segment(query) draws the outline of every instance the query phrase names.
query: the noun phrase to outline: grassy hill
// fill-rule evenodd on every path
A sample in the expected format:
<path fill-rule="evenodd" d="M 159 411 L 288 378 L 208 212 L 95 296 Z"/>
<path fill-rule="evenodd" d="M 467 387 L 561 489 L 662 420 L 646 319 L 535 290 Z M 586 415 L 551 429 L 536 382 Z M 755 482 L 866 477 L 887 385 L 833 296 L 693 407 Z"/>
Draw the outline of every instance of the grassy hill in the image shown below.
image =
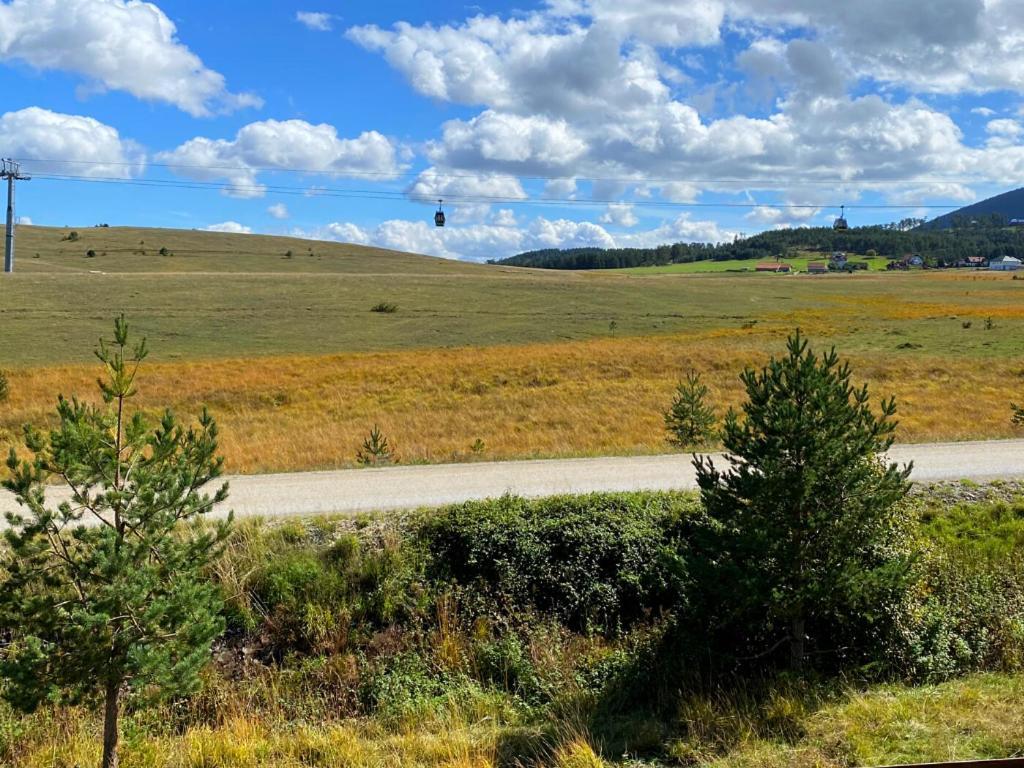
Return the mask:
<path fill-rule="evenodd" d="M 17 232 L 17 271 L 29 273 L 65 272 L 142 273 L 173 274 L 203 272 L 232 273 L 363 273 L 469 274 L 480 271 L 475 265 L 444 259 L 364 246 L 284 237 L 151 228 L 63 228 L 20 226 Z"/>
<path fill-rule="evenodd" d="M 738 401 L 738 372 L 782 349 L 785 336 L 798 326 L 819 346 L 834 344 L 853 359 L 857 376 L 900 401 L 901 439 L 920 441 L 1012 436 L 1007 399 L 1019 386 L 1024 345 L 1024 282 L 1005 275 L 942 272 L 814 276 L 631 273 L 612 270 L 578 272 L 467 264 L 356 246 L 279 238 L 169 230 L 81 229 L 75 242 L 62 229 L 20 228 L 18 273 L 0 276 L 0 368 L 8 371 L 12 396 L 0 412 L 0 454 L 25 422 L 45 420 L 58 393 L 94 393 L 96 339 L 109 334 L 112 316 L 123 311 L 153 350 L 142 384 L 144 408 L 171 406 L 186 416 L 209 404 L 220 421 L 227 464 L 234 471 L 300 470 L 348 465 L 369 428 L 377 422 L 398 445 L 402 462 L 662 452 L 666 447 L 661 414 L 682 371 L 704 371 L 720 410 Z M 393 315 L 370 311 L 379 301 L 398 305 Z M 486 450 L 469 450 L 479 439 Z"/>

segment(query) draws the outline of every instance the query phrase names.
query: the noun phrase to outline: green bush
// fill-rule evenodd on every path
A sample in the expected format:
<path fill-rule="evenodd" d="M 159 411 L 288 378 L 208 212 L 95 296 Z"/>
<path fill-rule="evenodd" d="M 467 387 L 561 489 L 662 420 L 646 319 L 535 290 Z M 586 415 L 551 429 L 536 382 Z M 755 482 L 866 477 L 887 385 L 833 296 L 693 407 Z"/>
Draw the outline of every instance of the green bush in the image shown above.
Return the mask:
<path fill-rule="evenodd" d="M 905 605 L 900 649 L 905 670 L 916 679 L 936 680 L 978 670 L 1018 670 L 1024 667 L 1024 501 L 1010 504 L 1003 501 L 924 510 L 922 518 L 922 545 L 928 552 L 921 564 L 919 587 Z"/>
<path fill-rule="evenodd" d="M 267 549 L 260 565 L 246 578 L 243 587 L 252 605 L 234 605 L 236 627 L 262 634 L 266 652 L 279 659 L 292 653 L 340 653 L 355 645 L 362 645 L 373 632 L 398 623 L 410 623 L 427 612 L 432 595 L 419 583 L 421 566 L 416 549 L 395 538 L 368 542 L 353 534 L 342 535 L 327 546 L 314 547 L 309 540 L 309 533 L 300 524 L 287 524 L 279 527 L 257 545 Z M 245 616 L 261 616 L 261 627 L 252 627 Z"/>
<path fill-rule="evenodd" d="M 451 507 L 422 521 L 418 532 L 429 552 L 429 578 L 455 584 L 469 609 L 477 615 L 526 616 L 535 612 L 557 619 L 572 630 L 612 634 L 657 611 L 669 609 L 682 598 L 686 572 L 672 537 L 677 519 L 694 514 L 694 501 L 685 495 L 625 494 L 617 495 L 568 496 L 535 501 L 512 497 Z"/>

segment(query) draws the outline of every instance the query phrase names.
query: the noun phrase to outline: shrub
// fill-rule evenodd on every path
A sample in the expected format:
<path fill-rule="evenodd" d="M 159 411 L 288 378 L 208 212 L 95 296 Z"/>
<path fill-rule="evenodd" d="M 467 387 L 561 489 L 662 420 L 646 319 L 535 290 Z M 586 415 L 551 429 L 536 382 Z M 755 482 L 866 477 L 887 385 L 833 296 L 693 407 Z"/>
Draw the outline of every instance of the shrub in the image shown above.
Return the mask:
<path fill-rule="evenodd" d="M 973 321 L 967 320 L 962 322 L 962 328 L 965 329 L 971 329 L 973 325 Z"/>
<path fill-rule="evenodd" d="M 252 594 L 266 613 L 271 642 L 271 651 L 278 654 L 284 651 L 339 651 L 344 648 L 351 617 L 346 605 L 347 586 L 340 573 L 328 567 L 314 552 L 301 550 L 280 554 L 274 557 L 256 574 L 252 584 Z"/>
<path fill-rule="evenodd" d="M 496 500 L 458 505 L 423 519 L 417 530 L 429 553 L 428 576 L 436 581 L 451 583 L 462 593 L 466 609 L 474 616 L 526 617 L 535 612 L 555 618 L 573 630 L 613 634 L 651 613 L 674 606 L 682 597 L 686 574 L 672 539 L 678 519 L 696 515 L 690 497 L 646 494 L 559 497 L 535 502 L 509 496 Z"/>
<path fill-rule="evenodd" d="M 1013 412 L 1012 423 L 1017 426 L 1024 426 L 1024 408 L 1015 404 L 1011 404 L 1012 414 Z"/>
<path fill-rule="evenodd" d="M 280 659 L 292 654 L 338 653 L 363 645 L 374 632 L 426 615 L 430 596 L 421 584 L 422 565 L 416 548 L 391 535 L 379 541 L 352 534 L 342 535 L 328 546 L 314 547 L 305 528 L 288 524 L 278 527 L 270 534 L 255 536 L 247 530 L 244 549 L 232 551 L 223 583 L 236 593 L 241 593 L 250 604 L 233 601 L 234 627 L 258 634 L 265 655 Z M 232 574 L 237 568 L 249 571 L 240 578 Z M 259 615 L 261 627 L 252 619 Z"/>
<path fill-rule="evenodd" d="M 898 650 L 906 672 L 916 679 L 937 680 L 979 670 L 1015 671 L 1024 668 L 1024 502 L 995 502 L 926 510 L 922 517 L 922 547 L 927 553 L 919 568 L 919 587 L 906 601 L 900 626 L 902 644 Z"/>
<path fill-rule="evenodd" d="M 706 445 L 711 440 L 715 430 L 716 420 L 714 411 L 707 403 L 709 389 L 702 381 L 699 373 L 691 371 L 685 380 L 678 384 L 673 402 L 665 416 L 665 424 L 670 436 L 669 441 L 680 448 L 686 448 Z"/>
<path fill-rule="evenodd" d="M 168 248 L 164 247 L 161 247 L 158 252 L 160 256 L 164 256 L 165 257 L 170 256 L 172 255 Z"/>
<path fill-rule="evenodd" d="M 10 388 L 8 379 L 6 375 L 3 371 L 0 371 L 0 403 L 1 403 L 8 399 L 10 392 Z"/>
<path fill-rule="evenodd" d="M 385 302 L 380 302 L 371 307 L 371 312 L 377 313 L 392 314 L 398 311 L 397 305 Z"/>
<path fill-rule="evenodd" d="M 985 321 L 984 326 L 985 330 L 992 330 L 996 327 L 992 317 L 987 317 Z"/>
<path fill-rule="evenodd" d="M 357 452 L 356 460 L 360 466 L 379 466 L 395 463 L 396 459 L 393 446 L 383 434 L 376 424 Z"/>
<path fill-rule="evenodd" d="M 88 258 L 95 258 L 96 254 L 95 250 L 91 249 L 89 249 L 86 254 L 87 259 Z"/>

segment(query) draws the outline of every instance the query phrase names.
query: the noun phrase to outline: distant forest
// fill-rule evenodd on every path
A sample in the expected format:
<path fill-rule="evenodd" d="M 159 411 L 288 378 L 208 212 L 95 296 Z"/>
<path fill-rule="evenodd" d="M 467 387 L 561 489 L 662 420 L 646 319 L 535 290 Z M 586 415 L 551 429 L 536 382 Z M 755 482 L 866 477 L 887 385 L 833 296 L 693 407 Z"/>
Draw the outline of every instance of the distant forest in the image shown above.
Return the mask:
<path fill-rule="evenodd" d="M 1024 257 L 1024 230 L 1008 227 L 1000 216 L 959 221 L 957 226 L 943 230 L 925 228 L 920 220 L 908 219 L 894 224 L 853 228 L 842 232 L 828 228 L 800 228 L 769 231 L 724 244 L 680 243 L 649 248 L 602 249 L 598 248 L 548 249 L 529 252 L 491 263 L 525 267 L 574 270 L 609 269 L 664 265 L 709 260 L 765 260 L 794 255 L 799 252 L 842 252 L 891 258 L 920 255 L 930 267 L 953 266 L 967 257 L 980 256 L 989 259 L 1005 256 Z"/>

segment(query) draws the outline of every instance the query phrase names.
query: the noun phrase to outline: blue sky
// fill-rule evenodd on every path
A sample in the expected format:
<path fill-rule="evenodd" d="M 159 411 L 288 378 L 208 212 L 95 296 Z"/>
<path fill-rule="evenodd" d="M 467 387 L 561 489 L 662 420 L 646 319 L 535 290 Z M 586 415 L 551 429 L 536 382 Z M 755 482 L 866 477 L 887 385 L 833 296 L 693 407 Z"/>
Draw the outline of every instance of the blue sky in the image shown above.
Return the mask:
<path fill-rule="evenodd" d="M 681 240 L 722 240 L 772 227 L 829 224 L 845 202 L 855 224 L 928 216 L 1019 185 L 1024 167 L 1021 98 L 1024 70 L 1024 0 L 874 0 L 828 8 L 816 0 L 539 0 L 519 3 L 393 2 L 386 3 L 157 0 L 0 0 L 0 155 L 18 157 L 36 178 L 19 189 L 19 214 L 37 224 L 84 226 L 97 223 L 250 231 L 367 243 L 457 258 L 484 259 L 540 247 L 645 246 Z M 431 199 L 446 198 L 450 227 L 433 228 Z"/>

